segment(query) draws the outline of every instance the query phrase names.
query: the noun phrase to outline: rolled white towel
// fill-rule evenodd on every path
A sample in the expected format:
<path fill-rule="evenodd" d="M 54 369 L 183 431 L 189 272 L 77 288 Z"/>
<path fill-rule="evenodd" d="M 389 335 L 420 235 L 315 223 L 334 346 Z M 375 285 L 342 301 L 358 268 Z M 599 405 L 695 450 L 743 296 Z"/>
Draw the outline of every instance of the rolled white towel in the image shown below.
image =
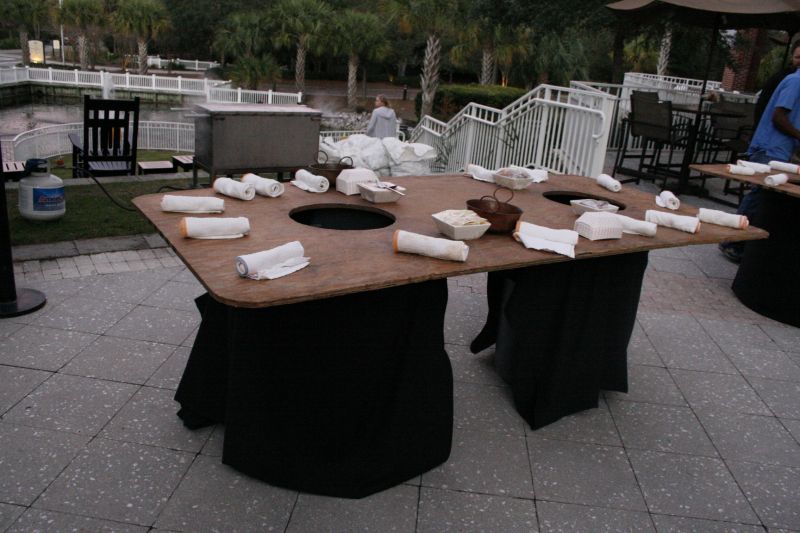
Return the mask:
<path fill-rule="evenodd" d="M 514 165 L 510 165 L 509 168 L 525 174 L 528 178 L 532 179 L 533 183 L 538 183 L 543 182 L 548 180 L 548 172 L 543 169 L 532 169 L 518 166 Z"/>
<path fill-rule="evenodd" d="M 467 164 L 466 170 L 474 179 L 491 183 L 495 183 L 494 182 L 493 172 L 479 165 L 471 164 Z"/>
<path fill-rule="evenodd" d="M 766 164 L 742 160 L 737 160 L 736 165 L 739 166 L 745 166 L 751 168 L 758 173 L 766 173 L 771 171 L 771 167 Z"/>
<path fill-rule="evenodd" d="M 698 214 L 698 219 L 702 222 L 707 222 L 712 224 L 725 226 L 740 229 L 745 229 L 750 225 L 747 216 L 729 213 L 722 211 L 704 208 L 700 208 Z"/>
<path fill-rule="evenodd" d="M 575 258 L 574 247 L 578 242 L 579 234 L 573 230 L 553 229 L 521 221 L 519 221 L 516 226 L 513 236 L 527 248 L 545 251 L 551 251 L 571 258 Z"/>
<path fill-rule="evenodd" d="M 776 161 L 770 161 L 769 164 L 770 168 L 775 170 L 797 174 L 800 174 L 800 165 L 790 163 L 786 162 Z"/>
<path fill-rule="evenodd" d="M 166 195 L 162 197 L 161 206 L 162 211 L 170 212 L 193 213 L 220 213 L 224 211 L 224 200 L 220 198 L 212 197 L 178 196 L 180 195 Z"/>
<path fill-rule="evenodd" d="M 213 187 L 215 192 L 239 199 L 248 201 L 254 198 L 256 193 L 255 189 L 252 185 L 234 180 L 226 177 L 214 179 Z"/>
<path fill-rule="evenodd" d="M 784 184 L 788 182 L 788 178 L 787 174 L 783 173 L 778 173 L 780 174 L 775 174 L 766 176 L 764 180 L 764 184 L 771 186 L 778 186 Z"/>
<path fill-rule="evenodd" d="M 647 210 L 645 216 L 646 221 L 654 223 L 658 225 L 671 228 L 690 233 L 696 233 L 700 227 L 700 220 L 696 217 L 685 216 L 653 210 Z"/>
<path fill-rule="evenodd" d="M 249 220 L 245 217 L 225 218 L 207 218 L 185 217 L 181 219 L 179 228 L 182 236 L 184 237 L 200 239 L 230 239 L 242 237 L 250 232 Z"/>
<path fill-rule="evenodd" d="M 622 184 L 617 180 L 610 176 L 606 174 L 600 174 L 596 179 L 597 183 L 601 186 L 613 192 L 618 192 L 622 189 Z"/>
<path fill-rule="evenodd" d="M 755 170 L 748 166 L 729 164 L 727 166 L 727 171 L 732 174 L 743 175 L 755 175 Z"/>
<path fill-rule="evenodd" d="M 295 272 L 305 267 L 310 263 L 309 258 L 305 256 L 304 248 L 299 241 L 293 241 L 286 244 L 267 250 L 235 257 L 236 269 L 240 276 L 256 280 L 267 279 L 275 279 Z"/>
<path fill-rule="evenodd" d="M 623 233 L 633 234 L 637 234 L 650 237 L 655 236 L 657 231 L 657 224 L 651 222 L 635 219 L 624 215 L 614 214 L 622 224 L 623 228 Z"/>
<path fill-rule="evenodd" d="M 455 241 L 427 236 L 401 230 L 396 230 L 393 235 L 393 248 L 395 252 L 402 252 L 422 255 L 435 258 L 462 262 L 466 261 L 470 247 L 462 241 Z"/>
<path fill-rule="evenodd" d="M 655 203 L 660 207 L 667 208 L 671 210 L 675 210 L 679 209 L 680 205 L 680 200 L 670 191 L 664 189 L 655 199 Z"/>
<path fill-rule="evenodd" d="M 325 177 L 313 174 L 303 169 L 299 169 L 295 174 L 295 179 L 291 183 L 295 186 L 309 192 L 322 193 L 326 192 L 329 188 L 329 182 Z"/>
<path fill-rule="evenodd" d="M 262 177 L 252 173 L 247 173 L 241 177 L 241 182 L 253 185 L 257 194 L 270 197 L 277 197 L 283 194 L 285 189 L 284 185 L 276 180 Z"/>

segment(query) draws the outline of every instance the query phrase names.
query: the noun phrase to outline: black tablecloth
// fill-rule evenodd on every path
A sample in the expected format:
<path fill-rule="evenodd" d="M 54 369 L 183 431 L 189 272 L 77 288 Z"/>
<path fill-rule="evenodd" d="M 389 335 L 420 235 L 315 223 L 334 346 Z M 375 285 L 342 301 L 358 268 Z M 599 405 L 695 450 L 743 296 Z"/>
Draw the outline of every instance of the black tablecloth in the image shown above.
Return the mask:
<path fill-rule="evenodd" d="M 309 492 L 342 497 L 362 497 L 405 481 L 448 460 L 452 436 L 452 371 L 444 347 L 443 326 L 447 297 L 446 280 L 440 280 L 291 305 L 257 309 L 226 307 L 205 294 L 196 300 L 202 315 L 201 326 L 176 396 L 184 423 L 192 428 L 216 422 L 225 422 L 223 462 L 245 473 L 276 485 Z"/>
<path fill-rule="evenodd" d="M 633 330 L 647 258 L 647 252 L 628 254 L 489 273 L 489 316 L 473 350 L 483 349 L 496 340 L 495 365 L 502 377 L 511 384 L 516 409 L 535 430 L 563 417 L 598 405 L 598 394 L 601 389 L 627 392 L 627 347 Z"/>
<path fill-rule="evenodd" d="M 732 287 L 735 294 L 747 307 L 767 317 L 795 326 L 800 327 L 800 223 L 797 216 L 800 212 L 800 199 L 761 188 L 762 200 L 757 211 L 752 216 L 751 224 L 769 231 L 769 239 L 746 242 L 744 250 L 744 254 Z"/>

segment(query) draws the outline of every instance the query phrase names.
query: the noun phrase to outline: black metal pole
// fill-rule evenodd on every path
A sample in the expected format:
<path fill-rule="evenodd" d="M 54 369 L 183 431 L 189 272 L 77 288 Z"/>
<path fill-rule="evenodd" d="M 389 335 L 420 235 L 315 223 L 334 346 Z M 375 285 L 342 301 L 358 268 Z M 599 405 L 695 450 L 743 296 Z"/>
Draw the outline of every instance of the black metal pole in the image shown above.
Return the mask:
<path fill-rule="evenodd" d="M 698 107 L 689 135 L 681 166 L 678 190 L 679 194 L 685 192 L 688 188 L 688 181 L 690 173 L 689 165 L 691 164 L 694 157 L 696 143 L 700 126 L 703 103 L 703 96 L 705 93 L 708 79 L 713 58 L 716 39 L 720 24 L 720 16 L 718 13 L 715 18 L 714 26 L 711 34 L 709 54 L 699 98 Z"/>
<path fill-rule="evenodd" d="M 0 319 L 23 315 L 37 310 L 46 304 L 45 294 L 37 290 L 26 288 L 17 289 L 14 276 L 11 246 L 9 221 L 5 188 L 5 176 L 2 170 L 2 153 L 0 153 L 0 186 L 2 190 L 0 196 L 0 221 L 2 228 L 0 232 Z"/>

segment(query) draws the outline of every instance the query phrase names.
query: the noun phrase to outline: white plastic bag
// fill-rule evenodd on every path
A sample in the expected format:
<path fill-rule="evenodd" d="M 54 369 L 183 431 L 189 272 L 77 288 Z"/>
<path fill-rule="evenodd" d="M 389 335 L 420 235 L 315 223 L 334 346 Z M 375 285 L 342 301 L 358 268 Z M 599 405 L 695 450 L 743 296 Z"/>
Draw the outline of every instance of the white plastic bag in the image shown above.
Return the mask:
<path fill-rule="evenodd" d="M 436 150 L 432 147 L 428 145 L 420 143 L 409 143 L 403 142 L 395 138 L 387 138 L 381 140 L 390 158 L 392 163 L 396 165 L 408 162 L 428 161 L 436 158 Z"/>

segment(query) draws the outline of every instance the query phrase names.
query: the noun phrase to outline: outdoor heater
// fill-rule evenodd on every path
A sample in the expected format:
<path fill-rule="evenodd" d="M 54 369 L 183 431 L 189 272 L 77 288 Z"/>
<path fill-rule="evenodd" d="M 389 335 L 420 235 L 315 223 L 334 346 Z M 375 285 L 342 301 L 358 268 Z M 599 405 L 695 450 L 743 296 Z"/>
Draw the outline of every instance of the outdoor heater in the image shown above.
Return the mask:
<path fill-rule="evenodd" d="M 319 131 L 322 112 L 303 105 L 241 104 L 225 104 L 207 103 L 196 105 L 192 116 L 195 120 L 195 145 L 193 186 L 197 186 L 197 170 L 199 166 L 209 172 L 212 181 L 218 175 L 265 171 L 274 172 L 291 172 L 316 162 L 319 146 Z"/>

